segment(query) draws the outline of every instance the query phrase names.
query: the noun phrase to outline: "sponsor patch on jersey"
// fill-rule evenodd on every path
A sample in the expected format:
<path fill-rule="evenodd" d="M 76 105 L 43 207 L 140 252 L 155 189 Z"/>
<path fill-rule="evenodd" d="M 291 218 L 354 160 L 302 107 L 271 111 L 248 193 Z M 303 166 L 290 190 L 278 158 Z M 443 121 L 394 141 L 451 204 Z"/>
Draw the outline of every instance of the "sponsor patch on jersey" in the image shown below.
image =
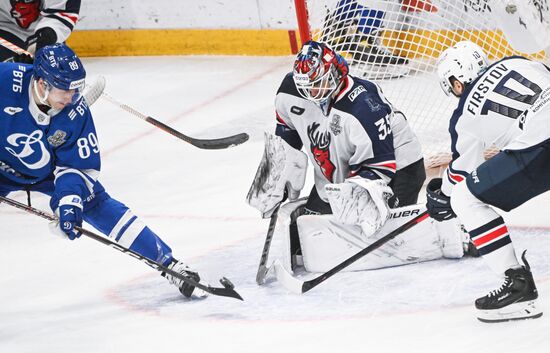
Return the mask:
<path fill-rule="evenodd" d="M 480 181 L 480 180 L 477 173 L 477 169 L 475 170 L 471 173 L 471 176 L 474 183 L 479 183 Z"/>
<path fill-rule="evenodd" d="M 302 115 L 305 111 L 305 109 L 300 107 L 294 106 L 292 106 L 290 110 L 291 112 L 292 113 L 298 115 Z"/>
<path fill-rule="evenodd" d="M 8 114 L 13 116 L 14 115 L 22 111 L 23 109 L 19 107 L 6 107 L 5 109 L 4 107 L 4 112 Z"/>
<path fill-rule="evenodd" d="M 352 103 L 362 92 L 366 92 L 366 89 L 362 86 L 358 86 L 349 94 L 349 98 Z"/>
<path fill-rule="evenodd" d="M 332 120 L 329 125 L 329 127 L 334 135 L 338 135 L 341 133 L 342 129 L 341 124 L 340 126 L 341 118 L 339 115 L 335 114 L 332 118 Z"/>
<path fill-rule="evenodd" d="M 63 144 L 66 140 L 67 133 L 61 130 L 56 130 L 53 135 L 49 136 L 47 139 L 51 146 L 57 147 Z"/>

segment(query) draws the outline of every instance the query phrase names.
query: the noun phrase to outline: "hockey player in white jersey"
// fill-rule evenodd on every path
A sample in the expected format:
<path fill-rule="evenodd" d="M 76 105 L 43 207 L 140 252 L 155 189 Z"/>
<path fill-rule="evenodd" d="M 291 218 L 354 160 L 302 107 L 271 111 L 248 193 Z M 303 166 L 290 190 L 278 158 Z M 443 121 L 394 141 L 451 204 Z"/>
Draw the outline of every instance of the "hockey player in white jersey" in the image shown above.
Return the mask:
<path fill-rule="evenodd" d="M 52 44 L 65 42 L 72 32 L 78 20 L 82 0 L 5 0 L 0 2 L 0 37 L 5 39 L 21 48 L 25 49 L 32 54 L 44 46 Z M 23 54 L 17 55 L 0 45 L 0 61 L 12 60 L 19 62 L 31 63 L 33 59 Z"/>
<path fill-rule="evenodd" d="M 323 43 L 311 41 L 304 45 L 295 62 L 293 72 L 286 75 L 277 93 L 275 102 L 277 124 L 275 136 L 267 135 L 265 153 L 248 196 L 248 202 L 266 217 L 271 216 L 286 197 L 294 201 L 303 189 L 308 156 L 314 169 L 315 184 L 307 199 L 291 202 L 281 207 L 276 231 L 289 239 L 287 268 L 295 268 L 303 263 L 305 270 L 315 272 L 325 271 L 344 259 L 352 255 L 421 212 L 425 206 L 416 205 L 418 194 L 426 177 L 420 144 L 402 113 L 395 110 L 375 83 L 348 75 L 348 67 L 345 59 Z M 354 270 L 392 266 L 449 256 L 455 259 L 463 256 L 464 234 L 456 222 L 449 222 L 443 227 L 430 220 L 382 248 L 373 256 L 366 257 L 350 269 Z"/>
<path fill-rule="evenodd" d="M 448 95 L 453 94 L 460 99 L 451 119 L 449 129 L 451 136 L 453 157 L 442 179 L 433 179 L 428 186 L 428 209 L 432 217 L 439 220 L 446 220 L 457 216 L 464 225 L 477 249 L 494 272 L 504 276 L 504 285 L 475 301 L 479 320 L 491 322 L 540 317 L 543 313 L 536 307 L 537 291 L 524 251 L 522 256 L 523 266 L 517 259 L 508 230 L 503 219 L 492 206 L 506 211 L 510 211 L 536 196 L 550 189 L 550 152 L 550 126 L 548 119 L 550 112 L 550 70 L 543 64 L 516 56 L 505 58 L 489 66 L 486 55 L 480 47 L 470 42 L 460 42 L 442 53 L 438 63 L 438 72 L 442 88 Z M 485 162 L 484 149 L 494 145 L 502 151 Z"/>
<path fill-rule="evenodd" d="M 64 43 L 44 47 L 36 53 L 34 65 L 18 63 L 0 63 L 0 195 L 5 196 L 14 191 L 28 191 L 30 203 L 30 191 L 43 193 L 51 197 L 50 206 L 59 218 L 59 222 L 53 226 L 57 233 L 72 240 L 81 236 L 74 226 L 82 226 L 83 219 L 113 240 L 148 258 L 197 281 L 201 279 L 198 274 L 173 257 L 171 248 L 137 217 L 125 205 L 111 197 L 97 179 L 100 171 L 100 150 L 91 112 L 81 94 L 85 81 L 86 73 L 80 59 Z M 164 275 L 184 296 L 191 297 L 194 287 L 170 275 Z"/>

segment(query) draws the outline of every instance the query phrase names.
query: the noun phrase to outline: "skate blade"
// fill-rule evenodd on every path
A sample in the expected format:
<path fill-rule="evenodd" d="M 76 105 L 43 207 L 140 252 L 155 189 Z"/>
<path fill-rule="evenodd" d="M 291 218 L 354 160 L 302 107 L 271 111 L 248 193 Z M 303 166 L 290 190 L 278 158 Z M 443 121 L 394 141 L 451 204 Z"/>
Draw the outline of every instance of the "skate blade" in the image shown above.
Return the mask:
<path fill-rule="evenodd" d="M 533 319 L 541 317 L 544 313 L 536 307 L 536 300 L 531 300 L 533 301 L 522 302 L 509 305 L 503 308 L 491 310 L 478 310 L 478 320 L 487 323 L 493 323 L 511 321 L 516 320 Z"/>

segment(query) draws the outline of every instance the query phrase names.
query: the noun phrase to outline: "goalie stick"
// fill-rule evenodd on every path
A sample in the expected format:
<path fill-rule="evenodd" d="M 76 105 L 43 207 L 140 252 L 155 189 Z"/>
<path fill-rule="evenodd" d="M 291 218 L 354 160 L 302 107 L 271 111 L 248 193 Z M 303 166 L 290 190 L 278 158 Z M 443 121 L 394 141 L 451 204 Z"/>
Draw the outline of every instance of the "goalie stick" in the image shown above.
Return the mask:
<path fill-rule="evenodd" d="M 171 275 L 187 283 L 203 290 L 211 294 L 218 296 L 229 297 L 242 300 L 244 299 L 234 290 L 234 286 L 227 278 L 223 277 L 219 280 L 223 287 L 213 287 L 208 284 L 204 284 L 193 280 L 154 261 L 147 258 L 136 252 L 106 238 L 76 225 L 75 229 L 90 238 L 135 258 L 145 263 L 149 266 L 157 270 Z M 43 218 L 50 221 L 57 221 L 56 217 L 50 214 L 26 205 L 12 199 L 0 196 L 0 201 L 14 207 Z"/>
<path fill-rule="evenodd" d="M 103 93 L 103 97 L 120 108 L 141 119 L 182 140 L 191 144 L 196 147 L 203 149 L 223 149 L 239 145 L 245 142 L 249 139 L 249 135 L 245 133 L 241 133 L 223 138 L 213 139 L 199 139 L 190 137 L 153 118 L 153 117 L 144 115 L 131 107 L 125 104 L 119 102 L 107 94 Z"/>
<path fill-rule="evenodd" d="M 354 255 L 334 267 L 328 271 L 310 280 L 303 281 L 291 275 L 283 266 L 279 260 L 276 260 L 273 265 L 277 278 L 285 288 L 294 293 L 300 294 L 305 293 L 310 290 L 361 258 L 375 250 L 390 240 L 396 237 L 429 217 L 428 212 L 424 211 L 414 218 L 399 227 L 376 241 Z"/>
<path fill-rule="evenodd" d="M 266 264 L 268 257 L 275 228 L 278 216 L 278 212 L 280 207 L 280 203 L 275 209 L 270 217 L 270 221 L 260 261 L 256 277 L 256 281 L 259 286 L 265 283 L 265 278 L 267 274 L 268 270 Z"/>

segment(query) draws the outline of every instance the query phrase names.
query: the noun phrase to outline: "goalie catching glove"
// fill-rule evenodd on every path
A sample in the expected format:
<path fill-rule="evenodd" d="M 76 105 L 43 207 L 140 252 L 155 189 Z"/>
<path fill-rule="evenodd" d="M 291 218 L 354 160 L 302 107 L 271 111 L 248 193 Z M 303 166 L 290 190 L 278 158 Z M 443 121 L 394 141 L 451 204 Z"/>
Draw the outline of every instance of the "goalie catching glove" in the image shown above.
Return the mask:
<path fill-rule="evenodd" d="M 360 226 L 365 236 L 370 236 L 376 233 L 385 223 L 389 215 L 388 199 L 394 194 L 391 189 L 383 180 L 370 180 L 359 177 L 354 177 L 347 179 L 344 183 L 336 184 L 329 184 L 325 185 L 325 190 L 335 218 L 338 222 L 348 225 L 356 225 Z"/>
<path fill-rule="evenodd" d="M 291 200 L 297 199 L 304 185 L 305 181 L 308 160 L 306 155 L 287 144 L 283 139 L 278 136 L 267 133 L 265 133 L 265 147 L 263 156 L 250 189 L 247 196 L 247 203 L 261 212 L 263 218 L 267 218 L 271 216 L 278 205 L 285 200 L 287 196 Z"/>

